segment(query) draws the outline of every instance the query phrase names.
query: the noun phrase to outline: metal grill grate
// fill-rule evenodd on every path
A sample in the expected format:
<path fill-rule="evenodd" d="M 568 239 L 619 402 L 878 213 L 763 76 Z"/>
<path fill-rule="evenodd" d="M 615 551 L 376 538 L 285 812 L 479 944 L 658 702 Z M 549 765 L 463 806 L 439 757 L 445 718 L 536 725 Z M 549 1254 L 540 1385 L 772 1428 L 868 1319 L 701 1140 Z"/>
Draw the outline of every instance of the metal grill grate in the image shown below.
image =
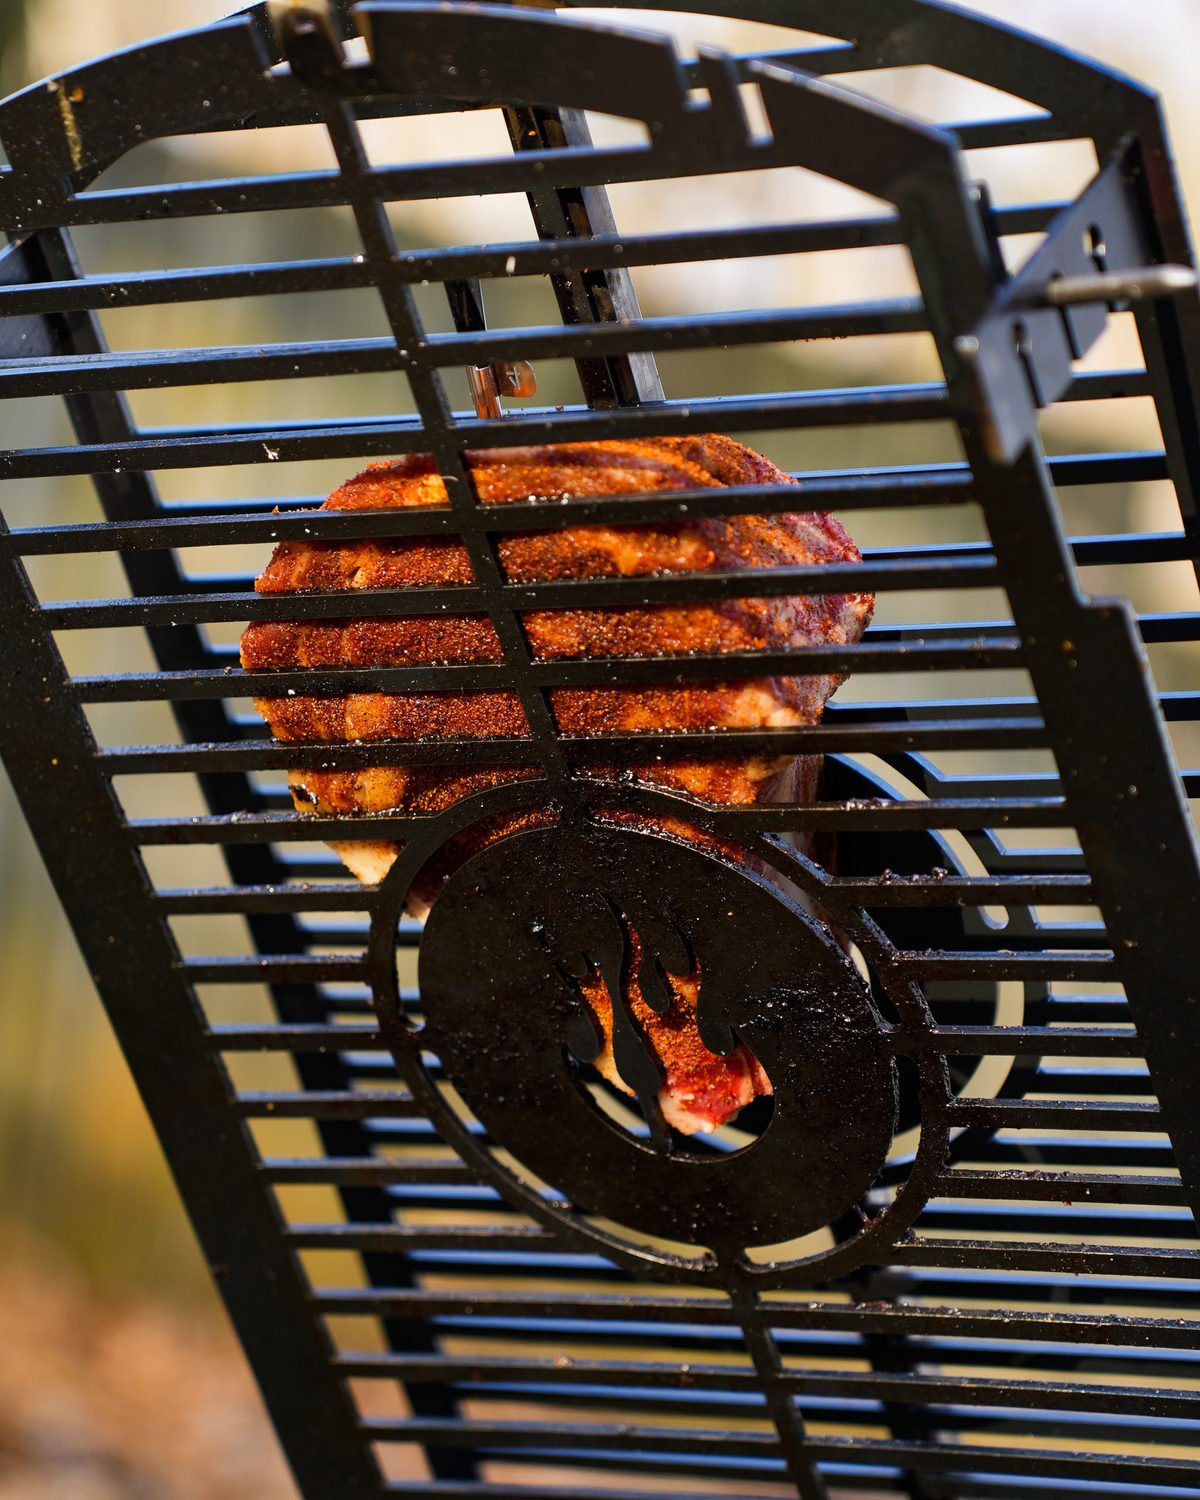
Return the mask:
<path fill-rule="evenodd" d="M 1171 759 L 1194 754 L 1200 301 L 1161 268 L 1193 264 L 1155 99 L 1130 83 L 987 22 L 923 0 L 738 5 L 738 16 L 775 28 L 760 49 L 679 57 L 663 38 L 515 8 L 371 1 L 347 16 L 293 11 L 278 35 L 264 8 L 40 84 L 2 105 L 1 390 L 38 441 L 5 454 L 2 752 L 136 1076 L 305 1496 L 435 1495 L 528 1500 L 640 1494 L 965 1497 L 1200 1492 L 1195 1436 L 1200 1132 L 1191 1099 L 1200 1058 L 1194 982 L 1200 882 L 1186 800 L 1200 778 Z M 900 1078 L 900 1123 L 886 1163 L 859 1204 L 800 1242 L 717 1249 L 599 1218 L 596 1204 L 514 1164 L 418 1043 L 417 926 L 398 916 L 409 871 L 483 815 L 551 801 L 568 820 L 597 800 L 647 816 L 676 816 L 745 847 L 815 900 L 856 944 Z M 867 542 L 864 565 L 515 585 L 497 563 L 498 533 L 795 509 L 791 485 L 480 507 L 464 464 L 468 448 L 713 431 L 747 436 L 799 474 L 805 509 L 838 511 Z M 496 664 L 242 673 L 231 625 L 362 615 L 362 594 L 255 595 L 251 582 L 274 540 L 460 537 L 475 584 L 372 593 L 371 614 L 486 613 L 505 650 Z M 529 656 L 522 611 L 824 593 L 877 589 L 881 607 L 863 642 L 758 655 L 550 662 Z M 720 680 L 741 673 L 853 672 L 820 726 L 570 737 L 557 731 L 546 693 L 558 686 Z M 431 815 L 364 819 L 364 835 L 405 841 L 400 869 L 377 888 L 353 883 L 319 841 L 346 835 L 345 821 L 293 812 L 282 771 L 461 761 L 529 766 L 535 777 Z M 254 694 L 515 688 L 530 727 L 521 739 L 277 745 L 245 701 Z M 586 770 L 659 758 L 754 751 L 827 756 L 819 802 L 718 808 Z M 330 476 L 367 457 L 431 451 L 452 499 L 437 511 L 313 514 Z M 920 66 L 1001 91 L 1001 112 L 933 127 L 871 100 Z M 470 416 L 458 371 L 519 358 L 536 361 L 549 401 Z M 258 170 L 164 183 L 161 140 L 235 132 Z M 902 289 L 833 305 L 791 296 L 817 258 L 855 258 Z M 1004 201 L 1005 182 L 1039 182 L 1033 158 L 1069 146 L 1092 180 L 1049 201 Z M 386 381 L 380 413 L 303 416 L 307 380 L 336 408 L 341 375 Z M 468 199 L 478 243 L 421 247 L 421 203 Z M 154 392 L 187 389 L 201 416 L 236 384 L 241 419 L 154 426 Z M 854 189 L 828 217 L 753 196 L 765 173 L 816 197 L 817 178 Z M 508 325 L 454 327 L 443 289 L 477 277 Z M 385 159 L 386 121 L 435 121 L 431 159 Z M 876 386 L 862 372 L 907 338 L 932 370 Z M 722 269 L 744 260 L 762 275 L 761 305 L 721 306 Z M 692 266 L 694 306 L 652 306 L 654 267 Z M 1153 434 L 1143 451 L 1110 451 L 1105 424 L 1129 408 Z M 263 340 L 257 307 L 282 296 L 302 338 Z M 212 316 L 212 343 L 175 342 L 177 304 Z M 513 152 L 455 155 L 450 144 L 499 127 Z M 303 165 L 260 144 L 283 134 L 333 153 Z M 787 842 L 806 831 L 838 835 L 836 867 Z M 241 263 L 245 215 L 266 226 L 269 261 Z M 512 202 L 528 203 L 528 233 L 495 242 Z M 652 227 L 619 227 L 649 192 L 664 205 Z M 784 1175 L 761 1193 L 802 1202 L 813 1185 Z M 1123 336 L 1133 368 L 1107 368 L 1102 351 Z M 71 430 L 57 435 L 44 398 L 63 399 Z M 1140 608 L 1083 595 L 1096 579 Z M 288 419 L 249 416 L 273 393 Z M 573 1141 L 553 1145 L 569 1183 Z"/>

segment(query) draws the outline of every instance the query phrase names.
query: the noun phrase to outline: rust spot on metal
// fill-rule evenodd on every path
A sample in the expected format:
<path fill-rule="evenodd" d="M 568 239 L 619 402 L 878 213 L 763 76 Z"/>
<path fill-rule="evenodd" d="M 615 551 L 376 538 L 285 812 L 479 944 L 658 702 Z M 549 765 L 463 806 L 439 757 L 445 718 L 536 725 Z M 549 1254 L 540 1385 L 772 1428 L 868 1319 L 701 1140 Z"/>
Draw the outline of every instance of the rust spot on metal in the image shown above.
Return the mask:
<path fill-rule="evenodd" d="M 82 102 L 85 96 L 83 89 L 75 87 L 68 94 L 56 80 L 49 80 L 47 87 L 56 97 L 73 168 L 76 172 L 82 170 L 84 162 L 83 144 L 75 111 L 75 104 Z"/>

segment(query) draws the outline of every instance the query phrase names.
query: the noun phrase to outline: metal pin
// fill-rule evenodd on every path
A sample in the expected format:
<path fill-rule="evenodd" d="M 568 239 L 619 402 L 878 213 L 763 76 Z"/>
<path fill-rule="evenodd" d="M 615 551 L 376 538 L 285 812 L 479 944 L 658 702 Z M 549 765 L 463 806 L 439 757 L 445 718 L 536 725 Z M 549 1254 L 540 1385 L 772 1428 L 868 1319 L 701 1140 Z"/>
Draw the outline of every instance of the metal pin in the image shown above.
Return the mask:
<path fill-rule="evenodd" d="M 1166 264 L 1123 271 L 1059 277 L 1049 282 L 1045 291 L 1045 301 L 1049 306 L 1062 307 L 1082 304 L 1135 302 L 1175 295 L 1195 289 L 1200 282 L 1197 272 L 1186 265 Z"/>
<path fill-rule="evenodd" d="M 477 416 L 483 419 L 499 419 L 503 414 L 499 399 L 499 395 L 494 366 L 468 366 L 466 372 L 471 395 Z"/>

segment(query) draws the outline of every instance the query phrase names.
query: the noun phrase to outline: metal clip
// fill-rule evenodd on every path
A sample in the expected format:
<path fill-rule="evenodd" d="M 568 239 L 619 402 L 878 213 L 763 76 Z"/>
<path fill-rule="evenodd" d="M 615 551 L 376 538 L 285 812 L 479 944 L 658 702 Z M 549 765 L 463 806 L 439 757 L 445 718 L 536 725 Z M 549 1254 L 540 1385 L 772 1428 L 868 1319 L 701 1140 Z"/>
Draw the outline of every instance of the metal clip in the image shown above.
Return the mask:
<path fill-rule="evenodd" d="M 501 395 L 519 398 L 529 397 L 537 392 L 537 380 L 531 365 L 525 360 L 498 361 L 482 366 L 467 366 L 466 371 L 469 386 L 476 413 L 482 419 L 497 419 L 503 415 L 499 399 Z M 476 333 L 486 331 L 486 324 L 481 287 L 477 278 L 447 280 L 446 290 L 455 327 L 459 332 Z"/>
<path fill-rule="evenodd" d="M 1178 264 L 1165 264 L 1122 271 L 1106 271 L 1077 276 L 1060 276 L 1050 281 L 1045 288 L 1045 303 L 1053 308 L 1094 303 L 1121 304 L 1166 297 L 1193 290 L 1200 284 L 1200 278 L 1193 268 Z"/>
<path fill-rule="evenodd" d="M 267 0 L 267 11 L 278 38 L 281 56 L 288 61 L 297 75 L 307 78 L 327 78 L 340 73 L 345 62 L 341 33 L 330 0 Z"/>

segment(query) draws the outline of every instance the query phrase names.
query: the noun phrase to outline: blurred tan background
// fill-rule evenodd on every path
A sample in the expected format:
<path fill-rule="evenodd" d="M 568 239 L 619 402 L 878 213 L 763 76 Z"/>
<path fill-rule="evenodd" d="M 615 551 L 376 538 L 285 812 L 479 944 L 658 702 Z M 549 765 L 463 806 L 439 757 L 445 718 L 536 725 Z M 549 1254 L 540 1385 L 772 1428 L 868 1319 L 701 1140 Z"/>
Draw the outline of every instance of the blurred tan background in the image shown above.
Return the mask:
<path fill-rule="evenodd" d="M 286 1495 L 287 1485 L 141 1107 L 6 781 L 0 776 L 0 1384 L 0 1500 L 163 1500 Z M 1200 201 L 1200 11 L 1191 0 L 1158 0 L 1136 7 L 1123 0 L 980 0 L 970 8 L 1051 36 L 1153 82 L 1166 98 L 1185 189 L 1192 203 Z M 221 0 L 118 0 L 0 0 L 0 80 L 4 92 L 113 48 L 216 18 L 232 7 Z M 415 243 L 430 231 L 448 242 L 464 231 L 453 216 L 437 223 L 436 212 L 413 228 Z M 265 312 L 261 338 L 299 336 Z M 151 404 L 153 420 L 171 420 L 168 393 Z M 1145 434 L 1111 432 L 1111 446 L 1139 445 Z M 909 96 L 900 102 L 937 114 L 938 100 Z M 17 427 L 0 412 L 0 442 L 16 441 Z M 219 420 L 219 404 L 187 417 Z M 731 306 L 747 291 L 737 285 L 724 289 Z M 1131 492 L 1126 509 L 1137 524 L 1139 497 Z M 264 244 L 246 254 L 251 260 L 279 250 Z"/>

